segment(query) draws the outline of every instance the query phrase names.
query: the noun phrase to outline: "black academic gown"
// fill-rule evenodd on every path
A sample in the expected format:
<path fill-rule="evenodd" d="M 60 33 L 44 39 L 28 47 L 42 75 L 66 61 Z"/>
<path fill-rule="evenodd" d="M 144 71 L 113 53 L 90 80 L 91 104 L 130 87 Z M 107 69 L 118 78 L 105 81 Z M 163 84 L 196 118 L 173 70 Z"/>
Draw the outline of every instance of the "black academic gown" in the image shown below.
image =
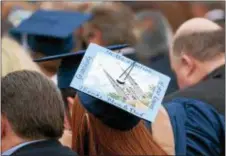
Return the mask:
<path fill-rule="evenodd" d="M 11 156 L 77 156 L 77 154 L 67 147 L 63 146 L 59 141 L 55 140 L 50 140 L 46 141 L 43 141 L 35 143 L 30 144 L 23 147 L 22 147 L 14 152 Z"/>
<path fill-rule="evenodd" d="M 199 83 L 193 86 L 176 92 L 171 94 L 168 96 L 166 96 L 163 103 L 169 102 L 170 101 L 175 98 L 182 97 L 190 98 L 202 101 L 211 105 L 220 113 L 223 115 L 225 114 L 225 65 L 223 65 L 211 73 L 204 79 Z"/>
<path fill-rule="evenodd" d="M 165 95 L 167 95 L 174 92 L 178 90 L 178 87 L 176 78 L 174 73 L 171 68 L 170 64 L 170 60 L 169 57 L 168 52 L 164 53 L 160 53 L 160 54 L 156 56 L 152 56 L 150 59 L 150 62 L 148 66 L 153 69 L 163 74 L 168 76 L 169 78 L 170 76 L 170 82 L 166 92 Z"/>

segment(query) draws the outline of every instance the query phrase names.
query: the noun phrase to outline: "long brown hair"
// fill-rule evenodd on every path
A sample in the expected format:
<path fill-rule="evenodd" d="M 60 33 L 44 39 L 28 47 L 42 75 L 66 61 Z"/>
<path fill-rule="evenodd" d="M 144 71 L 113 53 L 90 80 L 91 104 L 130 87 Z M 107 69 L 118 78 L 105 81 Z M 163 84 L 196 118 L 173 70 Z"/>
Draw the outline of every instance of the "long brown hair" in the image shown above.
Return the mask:
<path fill-rule="evenodd" d="M 162 150 L 160 146 L 155 142 L 154 142 L 150 131 L 147 129 L 142 121 L 135 127 L 129 131 L 122 131 L 113 129 L 105 125 L 99 120 L 91 114 L 86 111 L 79 101 L 78 97 L 76 97 L 75 102 L 73 106 L 72 117 L 72 149 L 80 155 L 166 155 L 166 152 Z"/>

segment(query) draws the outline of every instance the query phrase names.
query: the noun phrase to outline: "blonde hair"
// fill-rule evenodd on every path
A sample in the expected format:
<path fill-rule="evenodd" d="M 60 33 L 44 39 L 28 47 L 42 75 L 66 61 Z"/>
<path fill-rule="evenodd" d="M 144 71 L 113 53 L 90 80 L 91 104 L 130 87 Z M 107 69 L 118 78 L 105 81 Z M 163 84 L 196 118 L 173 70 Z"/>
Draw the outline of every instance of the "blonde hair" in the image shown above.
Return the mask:
<path fill-rule="evenodd" d="M 33 62 L 31 58 L 19 44 L 8 36 L 4 36 L 2 39 L 2 75 L 0 76 L 4 76 L 12 72 L 22 70 L 29 70 L 36 71 L 41 73 L 41 72 L 38 66 Z"/>

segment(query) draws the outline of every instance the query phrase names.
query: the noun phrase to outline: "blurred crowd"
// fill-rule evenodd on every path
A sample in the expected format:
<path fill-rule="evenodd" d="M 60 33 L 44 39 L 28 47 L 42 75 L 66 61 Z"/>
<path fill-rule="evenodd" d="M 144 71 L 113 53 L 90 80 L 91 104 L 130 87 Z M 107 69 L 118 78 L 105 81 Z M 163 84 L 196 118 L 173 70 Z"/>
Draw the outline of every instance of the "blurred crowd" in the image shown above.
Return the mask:
<path fill-rule="evenodd" d="M 193 1 L 189 2 L 181 1 L 170 2 L 148 1 L 133 1 L 113 2 L 101 1 L 97 2 L 43 1 L 3 1 L 1 14 L 2 37 L 1 114 L 1 155 L 23 156 L 56 155 L 54 156 L 91 155 L 168 155 L 225 155 L 225 149 L 225 5 L 225 1 Z M 108 48 L 167 76 L 171 79 L 154 123 L 144 120 L 96 98 L 89 96 L 69 87 L 83 56 L 75 54 L 87 49 L 91 42 Z M 121 48 L 118 45 L 128 45 Z"/>

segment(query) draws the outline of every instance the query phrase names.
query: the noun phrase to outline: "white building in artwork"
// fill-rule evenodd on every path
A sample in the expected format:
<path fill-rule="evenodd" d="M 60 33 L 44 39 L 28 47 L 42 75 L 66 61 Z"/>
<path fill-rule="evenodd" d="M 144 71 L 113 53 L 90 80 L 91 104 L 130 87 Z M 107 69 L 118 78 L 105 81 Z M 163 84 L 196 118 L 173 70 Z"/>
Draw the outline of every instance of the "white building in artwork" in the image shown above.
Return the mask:
<path fill-rule="evenodd" d="M 140 100 L 145 98 L 145 95 L 143 91 L 133 78 L 129 75 L 127 76 L 127 80 L 129 80 L 124 82 L 126 83 L 121 84 L 116 81 L 107 71 L 103 69 L 104 72 L 109 81 L 117 93 L 118 95 L 122 96 L 124 100 L 129 101 L 136 101 L 134 100 L 140 101 Z M 127 73 L 121 68 L 123 72 L 125 72 L 126 75 Z"/>
<path fill-rule="evenodd" d="M 143 99 L 146 98 L 144 93 L 142 89 L 141 88 L 137 83 L 132 77 L 130 74 L 129 74 L 127 78 L 129 82 L 133 88 L 133 90 L 135 93 L 139 98 L 139 99 Z M 127 75 L 127 73 L 121 66 L 122 71 L 126 73 Z"/>

